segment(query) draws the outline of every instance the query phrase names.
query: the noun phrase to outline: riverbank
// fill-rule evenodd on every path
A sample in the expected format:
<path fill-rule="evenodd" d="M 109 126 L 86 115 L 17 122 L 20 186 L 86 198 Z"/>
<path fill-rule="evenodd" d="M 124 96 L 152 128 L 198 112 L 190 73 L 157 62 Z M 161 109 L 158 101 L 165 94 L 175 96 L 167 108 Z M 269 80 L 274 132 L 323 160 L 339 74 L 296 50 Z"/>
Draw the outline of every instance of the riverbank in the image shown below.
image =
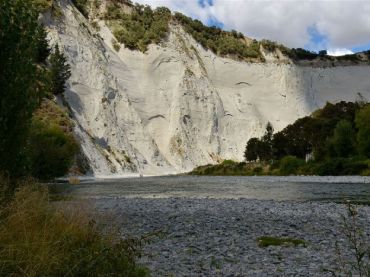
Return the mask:
<path fill-rule="evenodd" d="M 322 162 L 310 161 L 306 162 L 302 159 L 291 156 L 287 156 L 281 160 L 277 160 L 272 162 L 238 162 L 230 160 L 225 160 L 221 163 L 217 164 L 210 164 L 197 167 L 187 174 L 189 175 L 204 176 L 303 176 L 351 176 L 355 175 L 366 176 L 370 176 L 370 160 L 358 160 L 350 158 L 337 158 Z"/>
<path fill-rule="evenodd" d="M 151 269 L 153 276 L 293 276 L 330 276 L 325 270 L 335 269 L 337 257 L 335 243 L 339 243 L 342 255 L 348 260 L 350 250 L 341 231 L 341 215 L 346 213 L 346 206 L 334 203 L 236 199 L 197 199 L 177 198 L 155 199 L 131 198 L 114 198 L 110 197 L 92 200 L 99 211 L 105 214 L 111 214 L 122 228 L 124 233 L 137 236 L 149 234 L 157 235 L 144 249 L 144 256 L 140 261 Z M 262 236 L 288 237 L 302 240 L 307 244 L 293 247 L 279 246 L 259 247 L 257 239 Z M 359 207 L 359 218 L 367 229 L 365 233 L 369 234 L 370 207 Z"/>

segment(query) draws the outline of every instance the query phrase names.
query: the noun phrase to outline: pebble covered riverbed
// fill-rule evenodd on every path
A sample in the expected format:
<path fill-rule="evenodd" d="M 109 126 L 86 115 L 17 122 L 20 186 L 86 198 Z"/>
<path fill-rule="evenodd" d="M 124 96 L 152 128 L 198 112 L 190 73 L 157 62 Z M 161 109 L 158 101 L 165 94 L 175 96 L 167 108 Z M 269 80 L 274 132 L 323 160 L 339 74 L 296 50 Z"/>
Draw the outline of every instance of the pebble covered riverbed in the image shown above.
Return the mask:
<path fill-rule="evenodd" d="M 332 276 L 324 270 L 335 269 L 337 257 L 335 243 L 339 243 L 340 254 L 347 259 L 352 255 L 341 232 L 342 219 L 340 215 L 347 212 L 345 205 L 323 202 L 307 202 L 237 199 L 223 199 L 161 198 L 157 199 L 107 197 L 92 200 L 99 211 L 113 216 L 125 234 L 135 236 L 156 234 L 144 248 L 144 255 L 140 262 L 149 267 L 153 276 Z M 306 246 L 271 246 L 264 248 L 258 246 L 257 239 L 262 236 L 287 237 L 301 239 L 306 242 Z M 370 207 L 359 207 L 359 219 L 369 235 Z"/>

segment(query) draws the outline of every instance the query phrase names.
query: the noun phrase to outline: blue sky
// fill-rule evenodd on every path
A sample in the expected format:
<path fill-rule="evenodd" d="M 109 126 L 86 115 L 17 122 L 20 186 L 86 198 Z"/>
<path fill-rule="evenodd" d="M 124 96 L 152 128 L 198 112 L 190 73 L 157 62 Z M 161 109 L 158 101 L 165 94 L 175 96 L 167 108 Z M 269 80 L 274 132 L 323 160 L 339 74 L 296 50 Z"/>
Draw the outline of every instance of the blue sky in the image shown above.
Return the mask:
<path fill-rule="evenodd" d="M 345 54 L 370 49 L 370 1 L 348 0 L 250 0 L 135 0 L 141 3 L 148 4 L 154 7 L 161 6 L 166 6 L 174 11 L 178 11 L 197 19 L 208 25 L 214 25 L 227 30 L 234 29 L 243 33 L 249 37 L 259 39 L 268 39 L 279 42 L 294 48 L 300 47 L 315 51 L 326 49 L 332 54 Z"/>

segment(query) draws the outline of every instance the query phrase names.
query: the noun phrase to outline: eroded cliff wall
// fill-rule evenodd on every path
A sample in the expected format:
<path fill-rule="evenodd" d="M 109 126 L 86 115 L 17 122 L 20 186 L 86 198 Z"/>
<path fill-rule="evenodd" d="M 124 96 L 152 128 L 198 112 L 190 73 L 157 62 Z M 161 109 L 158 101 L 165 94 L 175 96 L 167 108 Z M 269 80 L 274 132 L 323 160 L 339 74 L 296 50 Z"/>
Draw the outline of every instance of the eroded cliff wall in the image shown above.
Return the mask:
<path fill-rule="evenodd" d="M 262 135 L 267 121 L 271 122 L 277 132 L 300 117 L 307 115 L 327 102 L 370 100 L 370 66 L 340 66 L 327 68 L 300 66 L 285 62 L 276 62 L 272 59 L 264 63 L 247 63 L 219 57 L 204 49 L 178 25 L 171 23 L 168 39 L 159 45 L 151 45 L 146 53 L 129 50 L 123 47 L 117 52 L 112 45 L 113 35 L 102 20 L 97 31 L 68 1 L 61 1 L 61 8 L 64 16 L 57 20 L 46 15 L 44 19 L 48 27 L 52 44 L 58 43 L 68 58 L 72 73 L 65 96 L 76 120 L 76 134 L 80 137 L 84 151 L 96 176 L 107 176 L 132 174 L 157 175 L 189 171 L 195 166 L 217 162 L 223 159 L 242 160 L 244 148 L 249 138 Z"/>

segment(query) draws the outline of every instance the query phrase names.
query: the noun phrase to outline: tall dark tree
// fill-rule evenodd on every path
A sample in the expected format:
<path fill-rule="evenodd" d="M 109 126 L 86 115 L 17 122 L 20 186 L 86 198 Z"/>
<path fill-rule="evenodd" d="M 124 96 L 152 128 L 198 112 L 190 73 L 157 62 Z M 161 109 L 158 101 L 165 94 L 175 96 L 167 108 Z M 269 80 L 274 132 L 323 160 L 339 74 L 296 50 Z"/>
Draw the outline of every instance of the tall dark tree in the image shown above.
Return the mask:
<path fill-rule="evenodd" d="M 244 153 L 244 157 L 246 161 L 255 161 L 258 159 L 259 149 L 260 140 L 257 138 L 251 138 L 247 143 L 246 148 Z"/>
<path fill-rule="evenodd" d="M 48 57 L 49 57 L 50 53 L 49 43 L 47 39 L 47 34 L 43 26 L 39 26 L 38 29 L 38 38 L 37 36 L 38 42 L 38 51 L 37 62 L 42 63 L 44 63 Z"/>
<path fill-rule="evenodd" d="M 334 130 L 334 134 L 331 140 L 332 145 L 337 157 L 347 157 L 352 153 L 353 155 L 355 144 L 355 132 L 352 126 L 351 122 L 350 122 L 346 120 L 343 120 L 339 121 L 335 129 Z"/>
<path fill-rule="evenodd" d="M 65 56 L 64 55 L 60 50 L 58 45 L 56 45 L 54 49 L 54 51 L 50 56 L 49 60 L 50 64 L 50 69 L 52 84 L 52 90 L 54 95 L 59 95 L 63 94 L 65 90 L 65 86 L 66 82 L 70 77 L 71 76 L 70 67 Z"/>
<path fill-rule="evenodd" d="M 31 118 L 33 112 L 39 103 L 43 92 L 40 77 L 40 68 L 37 64 L 44 55 L 40 55 L 40 39 L 43 34 L 38 23 L 38 14 L 31 2 L 26 0 L 1 0 L 0 3 L 0 170 L 9 172 L 13 175 L 18 175 L 22 174 L 24 167 L 24 156 L 27 133 Z"/>
<path fill-rule="evenodd" d="M 247 161 L 257 161 L 255 160 L 267 161 L 271 160 L 273 157 L 272 146 L 273 132 L 273 128 L 270 122 L 268 122 L 265 133 L 261 139 L 255 138 L 251 138 L 248 142 L 245 151 L 244 156 Z"/>
<path fill-rule="evenodd" d="M 272 149 L 273 134 L 274 130 L 272 125 L 269 121 L 266 126 L 266 130 L 264 135 L 261 140 L 260 147 L 259 146 L 260 149 L 259 158 L 264 161 L 268 161 L 272 159 L 273 157 L 273 147 Z"/>
<path fill-rule="evenodd" d="M 355 123 L 356 121 L 356 126 L 358 129 L 357 138 L 358 150 L 361 155 L 365 157 L 370 158 L 370 104 L 367 104 L 359 110 L 356 116 Z"/>
<path fill-rule="evenodd" d="M 274 130 L 272 125 L 269 121 L 266 126 L 266 130 L 264 136 L 263 135 L 262 140 L 268 143 L 271 143 L 272 142 L 273 134 Z"/>

